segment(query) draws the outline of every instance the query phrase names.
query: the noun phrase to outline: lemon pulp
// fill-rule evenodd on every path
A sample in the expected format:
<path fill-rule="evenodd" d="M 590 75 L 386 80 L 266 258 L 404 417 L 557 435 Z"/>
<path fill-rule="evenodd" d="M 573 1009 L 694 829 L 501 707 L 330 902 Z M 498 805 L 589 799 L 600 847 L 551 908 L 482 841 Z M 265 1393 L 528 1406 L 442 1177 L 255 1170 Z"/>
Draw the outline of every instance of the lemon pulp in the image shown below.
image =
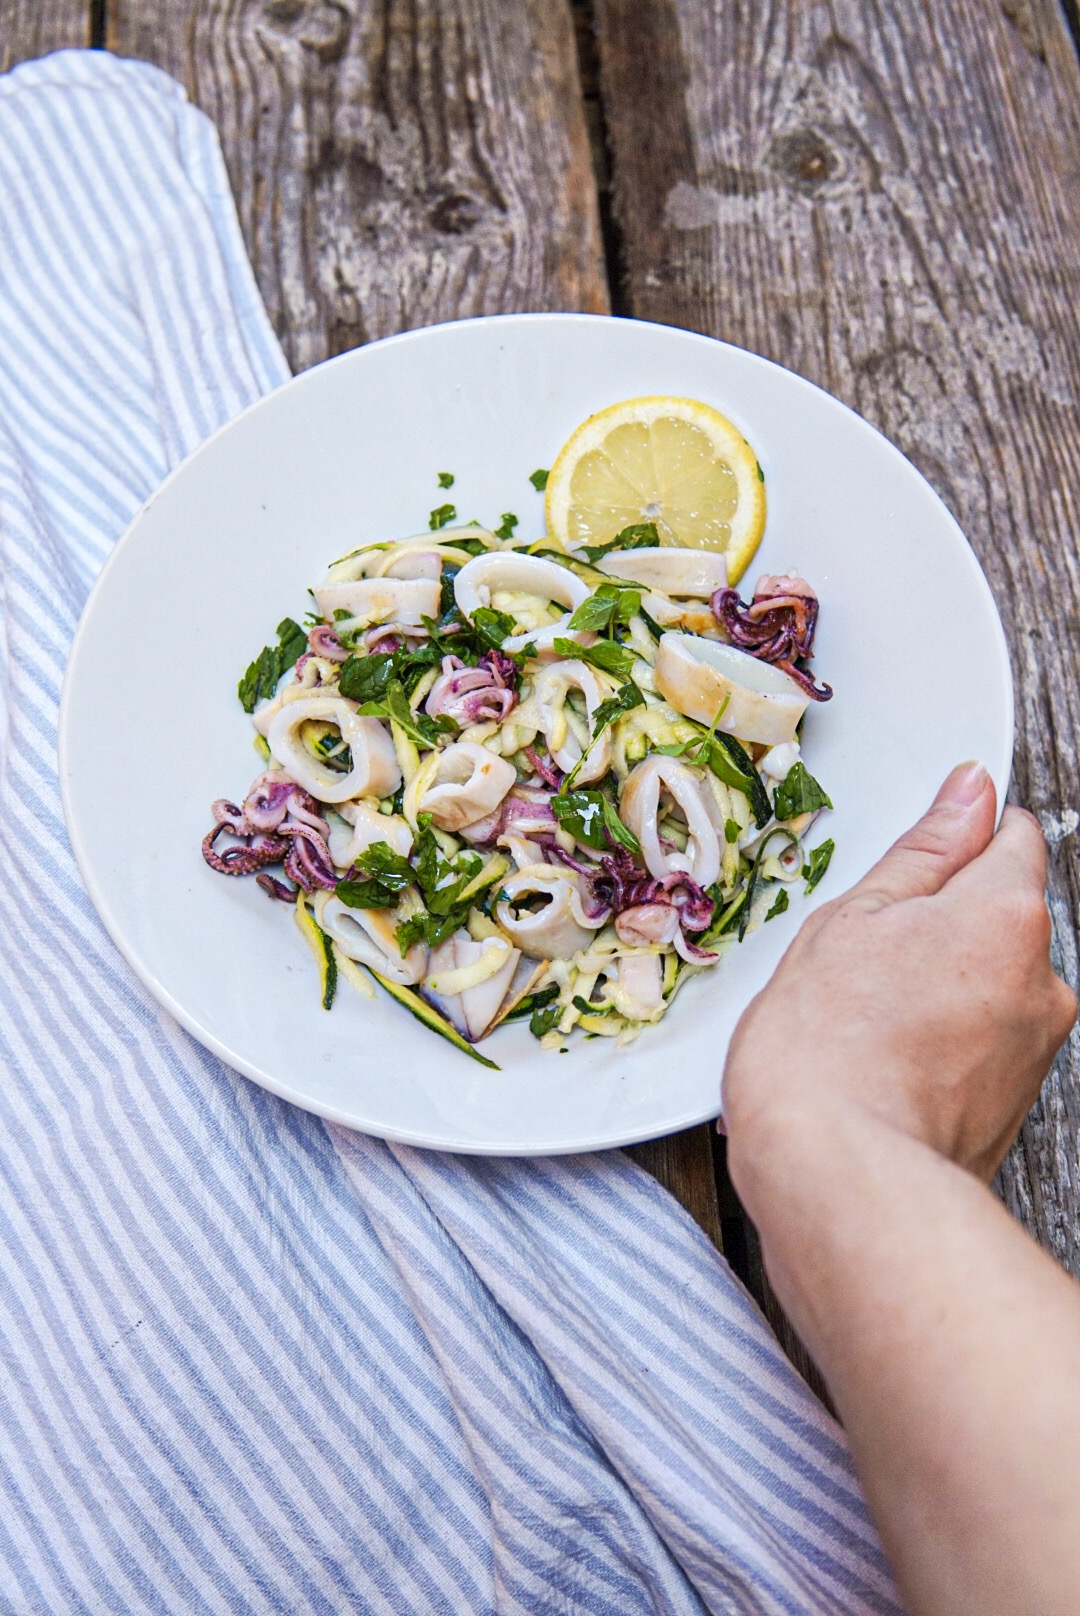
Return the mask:
<path fill-rule="evenodd" d="M 549 532 L 568 548 L 608 543 L 625 527 L 654 521 L 660 543 L 724 552 L 731 581 L 738 577 L 759 545 L 766 515 L 763 479 L 754 451 L 730 421 L 708 405 L 689 399 L 655 397 L 623 401 L 585 420 L 571 436 L 557 458 L 548 480 L 546 509 Z"/>

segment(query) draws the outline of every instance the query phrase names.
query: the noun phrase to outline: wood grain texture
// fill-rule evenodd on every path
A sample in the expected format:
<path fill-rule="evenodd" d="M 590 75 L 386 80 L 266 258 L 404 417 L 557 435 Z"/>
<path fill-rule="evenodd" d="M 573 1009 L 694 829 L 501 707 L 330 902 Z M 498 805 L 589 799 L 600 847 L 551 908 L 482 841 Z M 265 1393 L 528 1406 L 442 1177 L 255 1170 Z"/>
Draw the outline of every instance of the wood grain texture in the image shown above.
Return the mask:
<path fill-rule="evenodd" d="M 595 0 L 624 275 L 618 302 L 635 315 L 697 328 L 761 352 L 822 384 L 880 427 L 920 467 L 958 518 L 989 576 L 1011 645 L 1019 711 L 1013 795 L 1040 815 L 1052 845 L 1050 895 L 1060 967 L 1077 983 L 1080 680 L 1079 443 L 1080 73 L 1060 14 L 1051 0 L 763 0 L 753 5 L 695 0 Z M 1074 1035 L 1002 1172 L 1001 1191 L 1015 1214 L 1072 1272 L 1080 1274 L 1080 1048 Z"/>
<path fill-rule="evenodd" d="M 724 1250 L 711 1145 L 712 1129 L 707 1124 L 629 1148 L 628 1153 L 675 1195 L 717 1247 Z"/>
<path fill-rule="evenodd" d="M 0 0 L 0 73 L 20 63 L 65 47 L 88 46 L 91 41 L 91 0 Z"/>
<path fill-rule="evenodd" d="M 111 49 L 155 61 L 181 79 L 219 128 L 242 225 L 261 290 L 290 361 L 298 369 L 375 337 L 445 319 L 524 309 L 606 310 L 608 304 L 595 195 L 567 6 L 532 0 L 503 6 L 475 0 L 159 0 L 109 0 L 106 35 Z"/>

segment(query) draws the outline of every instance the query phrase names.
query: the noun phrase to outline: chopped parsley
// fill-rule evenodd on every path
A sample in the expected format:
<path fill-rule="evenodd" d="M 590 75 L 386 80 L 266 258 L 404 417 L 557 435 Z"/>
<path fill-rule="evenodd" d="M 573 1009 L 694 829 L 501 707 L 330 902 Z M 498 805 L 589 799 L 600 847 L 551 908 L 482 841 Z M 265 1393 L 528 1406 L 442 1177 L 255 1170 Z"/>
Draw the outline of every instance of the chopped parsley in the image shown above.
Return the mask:
<path fill-rule="evenodd" d="M 808 812 L 813 812 L 821 808 L 832 808 L 831 800 L 820 785 L 806 769 L 801 759 L 794 764 L 775 793 L 774 808 L 777 821 L 788 821 Z"/>
<path fill-rule="evenodd" d="M 514 618 L 508 614 L 489 607 L 480 607 L 474 613 L 472 619 L 472 627 L 478 639 L 487 647 L 493 649 L 500 649 L 504 641 L 515 633 L 516 626 Z"/>
<path fill-rule="evenodd" d="M 632 617 L 639 611 L 642 591 L 613 582 L 601 585 L 575 610 L 567 626 L 573 630 L 596 632 L 627 625 Z"/>
<path fill-rule="evenodd" d="M 550 472 L 546 469 L 536 469 L 529 477 L 529 481 L 537 492 L 543 492 L 546 488 Z"/>
<path fill-rule="evenodd" d="M 623 529 L 611 540 L 595 546 L 584 546 L 576 552 L 593 564 L 613 551 L 658 547 L 660 543 L 659 536 L 655 521 L 639 524 L 634 524 Z"/>
<path fill-rule="evenodd" d="M 553 643 L 554 649 L 559 656 L 583 661 L 621 679 L 629 678 L 639 654 L 614 640 L 601 640 L 591 647 L 582 646 L 566 638 L 556 637 Z"/>
<path fill-rule="evenodd" d="M 455 479 L 454 474 L 446 471 L 440 471 L 437 475 L 438 484 L 441 489 L 449 489 L 454 485 Z"/>
<path fill-rule="evenodd" d="M 354 869 L 363 873 L 366 879 L 348 878 L 337 883 L 334 894 L 348 907 L 358 909 L 378 909 L 393 908 L 401 894 L 416 878 L 408 860 L 394 853 L 388 844 L 384 841 L 375 843 L 359 856 Z"/>
<path fill-rule="evenodd" d="M 246 670 L 238 685 L 238 695 L 245 712 L 252 713 L 258 702 L 272 696 L 283 673 L 293 666 L 307 648 L 307 638 L 303 629 L 291 618 L 284 618 L 277 627 L 278 645 L 264 648 Z"/>
<path fill-rule="evenodd" d="M 835 842 L 830 838 L 810 852 L 808 863 L 803 866 L 802 874 L 806 882 L 805 892 L 809 893 L 820 882 L 828 867 L 835 848 Z"/>
<path fill-rule="evenodd" d="M 628 678 L 617 693 L 600 704 L 596 710 L 593 727 L 593 736 L 594 740 L 612 723 L 628 711 L 645 705 L 644 696 L 634 681 Z"/>
<path fill-rule="evenodd" d="M 457 516 L 456 507 L 451 503 L 446 503 L 430 511 L 429 517 L 429 528 L 433 531 L 439 530 L 455 520 Z"/>
<path fill-rule="evenodd" d="M 604 851 L 611 845 L 621 845 L 633 854 L 640 854 L 640 845 L 636 837 L 622 822 L 609 798 L 602 791 L 581 789 L 556 795 L 551 798 L 552 809 L 558 822 L 577 839 L 593 849 Z"/>
<path fill-rule="evenodd" d="M 391 677 L 392 659 L 388 654 L 377 653 L 365 656 L 350 656 L 342 666 L 339 676 L 339 688 L 341 696 L 362 703 L 378 700 L 384 696 Z"/>
<path fill-rule="evenodd" d="M 530 1016 L 529 1025 L 530 1032 L 537 1038 L 541 1038 L 547 1033 L 555 1028 L 561 1013 L 559 1004 L 552 1003 L 543 1008 L 533 1011 Z"/>
<path fill-rule="evenodd" d="M 474 850 L 464 848 L 451 859 L 444 858 L 436 838 L 430 827 L 430 815 L 421 815 L 413 854 L 414 862 L 412 873 L 424 899 L 425 909 L 405 919 L 395 932 L 403 956 L 409 947 L 421 940 L 433 948 L 447 939 L 465 923 L 470 905 L 461 895 L 483 868 L 485 857 Z"/>
<path fill-rule="evenodd" d="M 390 678 L 382 695 L 362 703 L 358 709 L 360 716 L 372 716 L 389 719 L 417 746 L 426 749 L 434 749 L 445 734 L 456 735 L 461 727 L 446 714 L 433 719 L 425 714 L 413 711 L 403 685 L 399 679 Z"/>
<path fill-rule="evenodd" d="M 781 887 L 764 918 L 766 922 L 783 913 L 789 908 L 789 895 L 785 887 Z"/>

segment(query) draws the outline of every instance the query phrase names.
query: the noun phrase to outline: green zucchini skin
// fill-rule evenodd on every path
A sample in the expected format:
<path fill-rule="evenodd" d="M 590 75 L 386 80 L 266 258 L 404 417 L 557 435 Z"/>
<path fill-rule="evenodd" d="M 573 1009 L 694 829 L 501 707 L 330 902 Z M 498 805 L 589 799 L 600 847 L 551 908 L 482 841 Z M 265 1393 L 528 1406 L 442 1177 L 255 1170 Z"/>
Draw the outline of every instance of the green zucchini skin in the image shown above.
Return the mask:
<path fill-rule="evenodd" d="M 338 969 L 331 938 L 318 927 L 325 958 L 325 964 L 323 972 L 323 987 L 322 1006 L 328 1012 L 332 1007 L 336 994 L 338 983 Z"/>
<path fill-rule="evenodd" d="M 712 766 L 718 777 L 725 783 L 744 793 L 749 799 L 757 828 L 762 830 L 772 817 L 773 809 L 759 775 L 749 755 L 736 739 L 718 731 L 711 736 L 713 741 L 727 757 L 718 760 L 714 751 Z M 724 766 L 725 762 L 730 766 L 730 774 Z"/>
<path fill-rule="evenodd" d="M 391 996 L 425 1026 L 442 1037 L 483 1066 L 498 1071 L 502 1070 L 498 1064 L 481 1054 L 448 1022 L 435 1009 L 409 988 L 395 983 L 371 968 L 367 967 L 374 978 Z"/>

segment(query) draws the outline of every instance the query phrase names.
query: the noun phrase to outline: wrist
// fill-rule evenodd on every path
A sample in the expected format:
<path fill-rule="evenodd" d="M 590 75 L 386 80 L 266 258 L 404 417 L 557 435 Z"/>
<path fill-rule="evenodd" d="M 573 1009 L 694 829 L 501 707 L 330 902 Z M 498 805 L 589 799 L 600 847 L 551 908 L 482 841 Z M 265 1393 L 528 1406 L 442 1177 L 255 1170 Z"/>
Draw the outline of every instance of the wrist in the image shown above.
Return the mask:
<path fill-rule="evenodd" d="M 764 1232 L 778 1211 L 790 1202 L 793 1186 L 799 1185 L 798 1199 L 810 1194 L 821 1205 L 841 1193 L 850 1164 L 879 1154 L 887 1137 L 898 1137 L 898 1131 L 857 1101 L 831 1095 L 827 1099 L 789 1098 L 771 1101 L 764 1097 L 725 1112 L 728 1168 L 736 1190 L 749 1216 Z"/>
<path fill-rule="evenodd" d="M 732 1182 L 759 1235 L 765 1268 L 777 1299 L 826 1377 L 839 1349 L 836 1339 L 837 1322 L 846 1316 L 846 1290 L 858 1277 L 888 1269 L 895 1259 L 897 1239 L 906 1240 L 914 1196 L 970 1177 L 916 1138 L 853 1101 L 832 1098 L 815 1107 L 765 1106 L 749 1127 L 737 1127 L 729 1134 L 727 1162 Z"/>

